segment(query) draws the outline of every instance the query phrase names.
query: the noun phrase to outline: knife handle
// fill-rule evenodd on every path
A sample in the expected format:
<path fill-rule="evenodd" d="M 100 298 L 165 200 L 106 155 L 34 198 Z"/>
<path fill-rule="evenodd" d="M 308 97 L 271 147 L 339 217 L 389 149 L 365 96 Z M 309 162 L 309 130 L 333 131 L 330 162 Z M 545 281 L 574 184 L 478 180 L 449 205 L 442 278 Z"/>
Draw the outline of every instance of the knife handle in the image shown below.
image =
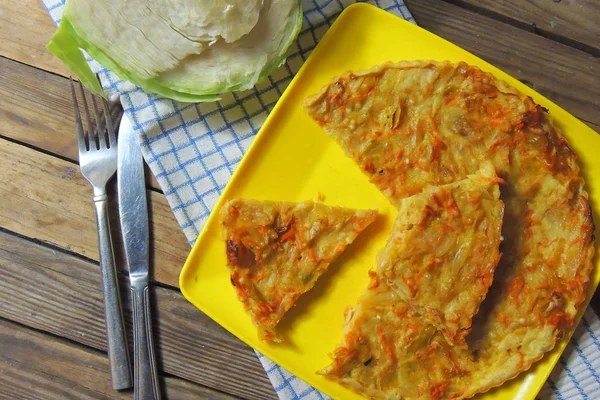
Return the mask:
<path fill-rule="evenodd" d="M 138 285 L 133 282 L 131 287 L 133 314 L 134 340 L 134 400 L 146 400 L 150 399 L 161 400 L 161 395 L 159 387 L 156 362 L 152 334 L 152 321 L 150 309 L 149 288 L 147 283 L 144 285 Z"/>
<path fill-rule="evenodd" d="M 100 263 L 103 288 L 105 317 L 109 363 L 111 372 L 112 387 L 116 390 L 122 390 L 132 387 L 131 367 L 125 327 L 122 311 L 119 289 L 110 229 L 106 194 L 102 190 L 94 192 L 94 201 L 97 219 Z"/>

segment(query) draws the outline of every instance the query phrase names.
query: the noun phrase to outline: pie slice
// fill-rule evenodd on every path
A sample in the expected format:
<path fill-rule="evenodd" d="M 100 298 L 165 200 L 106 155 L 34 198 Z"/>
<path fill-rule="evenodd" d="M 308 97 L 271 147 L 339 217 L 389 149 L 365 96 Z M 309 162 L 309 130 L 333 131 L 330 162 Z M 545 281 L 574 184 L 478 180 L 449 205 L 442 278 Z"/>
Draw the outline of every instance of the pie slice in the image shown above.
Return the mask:
<path fill-rule="evenodd" d="M 312 288 L 319 277 L 324 274 L 329 266 L 377 216 L 376 211 L 352 209 L 328 206 L 321 203 L 309 202 L 298 203 L 234 199 L 225 204 L 221 212 L 228 264 L 231 274 L 231 282 L 244 306 L 257 327 L 262 340 L 281 342 L 280 338 L 275 331 L 275 327 L 300 296 Z"/>
<path fill-rule="evenodd" d="M 474 363 L 467 350 L 461 346 L 450 346 L 439 331 L 429 324 L 393 289 L 388 286 L 385 280 L 372 270 L 369 288 L 359 299 L 357 306 L 347 312 L 343 343 L 332 352 L 333 363 L 319 373 L 371 399 L 393 400 L 397 399 L 418 400 L 435 400 L 460 398 L 465 389 L 470 383 L 470 373 L 474 368 Z"/>
<path fill-rule="evenodd" d="M 471 322 L 485 296 L 491 284 L 500 256 L 501 231 L 504 206 L 500 199 L 498 183 L 501 179 L 496 177 L 490 165 L 489 175 L 473 175 L 451 184 L 435 187 L 429 187 L 419 194 L 404 199 L 400 204 L 398 217 L 386 246 L 379 256 L 378 272 L 399 295 L 430 323 L 443 333 L 450 344 L 459 345 L 465 344 L 464 338 L 470 332 Z"/>

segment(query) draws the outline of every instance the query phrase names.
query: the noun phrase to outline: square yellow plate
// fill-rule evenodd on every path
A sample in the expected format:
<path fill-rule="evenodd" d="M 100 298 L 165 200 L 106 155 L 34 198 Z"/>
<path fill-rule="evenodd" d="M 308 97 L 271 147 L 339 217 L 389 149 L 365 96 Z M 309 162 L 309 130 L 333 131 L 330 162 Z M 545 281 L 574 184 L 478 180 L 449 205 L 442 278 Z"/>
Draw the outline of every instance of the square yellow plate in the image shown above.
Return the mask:
<path fill-rule="evenodd" d="M 242 340 L 291 372 L 336 399 L 350 400 L 363 398 L 314 373 L 329 364 L 328 354 L 341 341 L 344 309 L 349 305 L 354 305 L 360 293 L 366 289 L 368 270 L 374 267 L 376 253 L 383 248 L 396 214 L 395 210 L 359 169 L 303 110 L 302 101 L 336 76 L 348 70 L 365 69 L 384 62 L 417 59 L 464 61 L 490 72 L 512 85 L 549 110 L 550 114 L 563 129 L 573 149 L 578 153 L 594 210 L 600 209 L 600 136 L 574 117 L 520 82 L 462 49 L 418 27 L 375 7 L 356 3 L 345 10 L 323 38 L 274 108 L 217 204 L 208 222 L 199 237 L 180 275 L 180 287 L 185 297 L 197 307 Z M 296 201 L 315 199 L 319 192 L 324 194 L 326 204 L 358 208 L 377 208 L 381 215 L 342 255 L 311 291 L 299 299 L 298 303 L 282 321 L 281 331 L 286 341 L 278 346 L 258 341 L 256 330 L 238 300 L 230 283 L 218 215 L 220 207 L 226 200 L 239 197 L 261 199 Z M 492 399 L 534 399 L 558 359 L 568 340 L 564 337 L 559 346 L 527 373 L 479 398 Z M 596 267 L 590 288 L 588 302 L 600 278 Z"/>

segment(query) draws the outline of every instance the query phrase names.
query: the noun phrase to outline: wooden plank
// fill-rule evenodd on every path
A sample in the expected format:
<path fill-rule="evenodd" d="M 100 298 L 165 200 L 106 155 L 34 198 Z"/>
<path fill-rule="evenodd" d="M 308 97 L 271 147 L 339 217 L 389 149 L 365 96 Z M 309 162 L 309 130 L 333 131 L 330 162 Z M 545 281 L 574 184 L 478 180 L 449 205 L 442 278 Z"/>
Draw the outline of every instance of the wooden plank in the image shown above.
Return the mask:
<path fill-rule="evenodd" d="M 106 347 L 104 328 L 103 307 L 99 268 L 96 264 L 4 232 L 0 233 L 0 317 L 40 330 L 64 337 L 90 347 L 104 351 Z M 174 290 L 161 287 L 152 287 L 154 329 L 160 370 L 212 388 L 248 399 L 273 399 L 277 397 L 260 363 L 252 350 L 186 301 L 180 293 Z M 127 279 L 121 275 L 125 320 L 131 334 L 131 317 Z"/>
<path fill-rule="evenodd" d="M 600 3 L 596 0 L 555 0 L 551 1 L 545 0 L 505 0 L 501 1 L 493 0 L 451 0 L 451 2 L 485 12 L 491 12 L 503 17 L 516 21 L 533 29 L 541 30 L 544 35 L 560 40 L 562 36 L 570 41 L 577 42 L 595 49 L 600 53 Z"/>
<path fill-rule="evenodd" d="M 532 87 L 581 119 L 600 126 L 600 79 L 600 59 L 573 48 L 448 3 L 434 0 L 407 0 L 406 4 L 420 26 L 460 46 L 502 69 L 516 78 L 531 85 Z"/>
<path fill-rule="evenodd" d="M 45 47 L 56 28 L 40 0 L 22 0 L 18 1 L 8 0 L 0 0 L 0 55 L 58 74 L 69 76 L 70 72 L 58 58 L 54 57 Z"/>
<path fill-rule="evenodd" d="M 205 387 L 188 381 L 172 377 L 161 377 L 163 390 L 165 399 L 190 400 L 232 400 L 237 398 Z"/>
<path fill-rule="evenodd" d="M 0 210 L 0 226 L 26 236 L 48 242 L 95 260 L 98 260 L 97 231 L 90 184 L 83 178 L 78 167 L 71 163 L 5 140 L 0 139 L 0 196 L 2 203 Z M 190 250 L 189 245 L 174 217 L 165 197 L 159 193 L 148 191 L 151 214 L 150 222 L 151 260 L 153 279 L 173 286 L 178 286 L 178 275 Z M 115 196 L 111 196 L 109 205 L 118 266 L 124 268 L 123 254 L 118 246 L 121 242 L 118 226 L 118 208 Z"/>
<path fill-rule="evenodd" d="M 78 152 L 75 133 L 75 122 L 70 85 L 67 79 L 8 59 L 0 57 L 0 98 L 4 99 L 0 107 L 0 117 L 4 121 L 0 128 L 0 135 L 35 147 L 70 160 L 77 162 L 78 158 Z M 148 186 L 157 189 L 161 187 L 147 168 L 146 178 Z"/>
<path fill-rule="evenodd" d="M 112 390 L 107 356 L 100 352 L 54 337 L 38 332 L 5 320 L 0 320 L 0 385 L 0 398 L 13 400 L 21 398 L 30 400 L 71 399 L 83 400 L 88 399 L 131 399 L 131 391 L 120 392 Z M 218 392 L 174 377 L 160 377 L 163 392 L 171 399 L 230 400 L 234 398 Z"/>

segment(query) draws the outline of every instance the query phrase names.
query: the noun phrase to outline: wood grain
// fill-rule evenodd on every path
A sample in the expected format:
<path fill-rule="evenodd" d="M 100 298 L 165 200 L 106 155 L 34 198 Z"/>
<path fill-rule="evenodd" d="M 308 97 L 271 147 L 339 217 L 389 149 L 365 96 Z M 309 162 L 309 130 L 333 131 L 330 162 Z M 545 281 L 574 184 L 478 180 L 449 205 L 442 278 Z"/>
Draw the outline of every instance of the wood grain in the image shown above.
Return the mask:
<path fill-rule="evenodd" d="M 600 71 L 600 59 L 573 48 L 448 3 L 435 0 L 407 0 L 406 4 L 420 26 L 460 46 L 502 69 L 516 78 L 526 83 L 581 119 L 600 125 Z"/>
<path fill-rule="evenodd" d="M 69 76 L 70 72 L 58 58 L 54 57 L 45 47 L 56 28 L 52 20 L 46 11 L 41 1 L 33 0 L 22 0 L 18 1 L 8 0 L 0 0 L 0 55 L 58 74 Z"/>
<path fill-rule="evenodd" d="M 39 69 L 0 57 L 0 96 L 3 100 L 0 107 L 0 118 L 4 121 L 0 128 L 0 135 L 43 150 L 67 159 L 77 162 L 78 158 L 78 151 L 75 133 L 75 122 L 71 91 L 69 81 L 63 77 L 49 73 Z M 146 180 L 148 186 L 158 190 L 160 186 L 147 167 Z M 83 111 L 83 105 L 80 100 L 80 107 Z"/>
<path fill-rule="evenodd" d="M 100 352 L 32 330 L 20 325 L 4 320 L 0 320 L 0 388 L 0 399 L 57 400 L 75 399 L 79 400 L 94 399 L 131 399 L 132 395 L 131 391 L 120 392 L 112 390 L 107 356 Z M 232 397 L 204 387 L 172 377 L 160 377 L 162 387 L 167 399 L 232 400 Z"/>
<path fill-rule="evenodd" d="M 83 178 L 77 165 L 36 151 L 0 138 L 0 196 L 2 203 L 0 210 L 0 226 L 26 236 L 51 243 L 94 260 L 98 260 L 97 231 L 90 184 Z M 150 207 L 152 212 L 150 220 L 151 258 L 152 279 L 174 286 L 178 286 L 178 275 L 188 255 L 190 248 L 163 194 L 147 191 Z M 123 254 L 118 246 L 121 242 L 118 227 L 118 212 L 116 196 L 112 195 L 109 205 L 118 266 L 124 268 Z"/>
<path fill-rule="evenodd" d="M 596 0 L 530 0 L 526 1 L 520 0 L 449 0 L 453 3 L 473 7 L 477 10 L 490 11 L 499 15 L 527 25 L 529 29 L 538 29 L 547 35 L 563 37 L 571 41 L 578 42 L 595 49 L 600 53 L 600 3 Z"/>
<path fill-rule="evenodd" d="M 0 317 L 40 330 L 64 337 L 93 348 L 105 351 L 106 347 L 104 328 L 103 307 L 99 268 L 96 264 L 4 232 L 0 233 Z M 154 329 L 160 370 L 215 389 L 245 398 L 261 400 L 275 398 L 275 394 L 260 363 L 252 350 L 186 301 L 180 293 L 174 290 L 160 287 L 152 287 Z M 121 284 L 127 329 L 131 334 L 131 318 L 127 278 L 121 274 Z"/>

